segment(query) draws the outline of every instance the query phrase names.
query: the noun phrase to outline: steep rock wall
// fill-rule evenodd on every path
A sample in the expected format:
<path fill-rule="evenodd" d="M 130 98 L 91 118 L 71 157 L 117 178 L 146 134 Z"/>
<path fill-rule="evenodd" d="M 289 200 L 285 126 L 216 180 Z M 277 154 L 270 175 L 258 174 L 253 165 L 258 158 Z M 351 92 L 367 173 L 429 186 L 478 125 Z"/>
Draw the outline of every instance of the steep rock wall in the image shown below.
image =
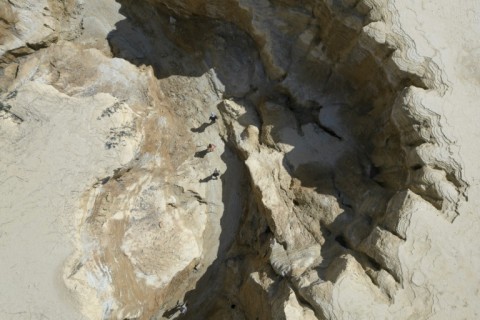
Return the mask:
<path fill-rule="evenodd" d="M 85 173 L 82 183 L 61 185 L 67 190 L 80 195 L 69 211 L 76 221 L 67 225 L 76 232 L 75 251 L 64 268 L 64 280 L 89 318 L 127 319 L 198 318 L 220 319 L 377 318 L 426 318 L 438 312 L 436 281 L 440 276 L 424 265 L 433 257 L 446 255 L 436 234 L 429 233 L 429 222 L 440 230 L 448 230 L 459 214 L 458 206 L 465 198 L 467 186 L 456 150 L 442 129 L 443 121 L 428 95 L 443 96 L 448 90 L 448 80 L 434 61 L 417 55 L 414 43 L 401 28 L 395 6 L 387 1 L 307 1 L 300 6 L 294 1 L 121 1 L 119 6 L 88 2 L 5 3 L 2 10 L 2 114 L 6 139 L 21 133 L 30 116 L 30 104 L 46 108 L 55 100 L 60 105 L 93 105 L 92 115 L 83 122 L 86 127 L 105 128 L 88 154 L 89 164 L 68 169 Z M 16 24 L 29 19 L 44 25 L 35 29 Z M 216 111 L 221 117 L 214 125 L 207 122 L 209 111 Z M 26 98 L 45 93 L 51 98 L 27 103 Z M 11 147 L 13 157 L 30 154 L 32 147 L 24 152 Z M 209 142 L 218 145 L 214 154 L 204 150 Z M 210 174 L 217 167 L 223 172 L 216 182 Z M 181 314 L 182 301 L 188 302 L 188 312 Z"/>
<path fill-rule="evenodd" d="M 404 195 L 408 188 L 438 208 L 437 213 L 451 222 L 457 214 L 456 205 L 464 193 L 466 184 L 462 179 L 459 165 L 447 147 L 448 138 L 441 132 L 437 114 L 428 111 L 420 102 L 424 90 L 445 90 L 440 71 L 435 64 L 416 55 L 407 36 L 395 27 L 395 13 L 383 4 L 369 2 L 347 3 L 310 3 L 301 8 L 283 3 L 221 3 L 151 1 L 145 6 L 131 2 L 122 2 L 126 11 L 143 26 L 145 12 L 153 7 L 163 16 L 163 31 L 149 25 L 149 32 L 162 32 L 180 48 L 202 57 L 210 39 L 199 31 L 209 18 L 239 27 L 253 39 L 269 81 L 262 84 L 250 84 L 251 92 L 232 92 L 232 77 L 219 77 L 226 84 L 224 97 L 232 97 L 237 103 L 226 102 L 219 107 L 227 122 L 224 139 L 234 144 L 247 165 L 256 201 L 272 232 L 270 264 L 279 276 L 292 276 L 295 292 L 312 305 L 318 316 L 328 317 L 329 300 L 317 301 L 318 296 L 332 295 L 336 286 L 318 286 L 316 282 L 328 280 L 337 283 L 337 277 L 329 278 L 330 271 L 344 255 L 356 263 L 354 269 L 344 272 L 364 274 L 366 284 L 378 305 L 387 304 L 408 275 L 402 273 L 398 252 L 405 238 L 399 227 L 404 208 L 387 204 Z M 155 59 L 148 55 L 134 62 L 154 64 Z M 214 70 L 222 70 L 219 61 L 213 60 Z M 128 58 L 129 50 L 116 53 Z M 310 270 L 316 270 L 317 275 L 306 277 Z M 344 311 L 330 310 L 330 315 Z M 386 311 L 380 307 L 377 316 Z M 158 66 L 158 73 L 162 72 L 164 66 Z"/>

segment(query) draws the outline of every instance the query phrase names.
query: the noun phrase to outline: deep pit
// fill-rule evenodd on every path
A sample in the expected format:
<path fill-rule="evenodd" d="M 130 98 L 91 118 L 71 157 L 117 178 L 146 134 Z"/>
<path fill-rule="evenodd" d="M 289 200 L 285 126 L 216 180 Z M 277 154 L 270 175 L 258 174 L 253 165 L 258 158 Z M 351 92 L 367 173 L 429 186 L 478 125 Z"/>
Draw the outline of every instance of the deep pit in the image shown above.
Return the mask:
<path fill-rule="evenodd" d="M 411 72 L 403 69 L 401 35 L 389 35 L 383 44 L 365 30 L 376 23 L 389 23 L 388 17 L 376 17 L 376 10 L 359 1 L 348 5 L 313 2 L 300 6 L 283 1 L 274 1 L 267 6 L 253 4 L 247 9 L 234 1 L 221 4 L 156 1 L 121 1 L 121 13 L 128 18 L 119 22 L 107 38 L 114 56 L 125 59 L 138 66 L 151 66 L 160 88 L 174 88 L 169 111 L 180 128 L 182 119 L 202 121 L 213 106 L 203 103 L 195 106 L 188 102 L 197 99 L 198 89 L 212 91 L 218 97 L 217 106 L 223 121 L 216 126 L 225 148 L 221 157 L 227 168 L 222 178 L 222 200 L 224 207 L 220 224 L 218 249 L 199 258 L 207 269 L 201 277 L 181 273 L 162 297 L 161 312 L 143 313 L 142 318 L 175 315 L 177 301 L 188 301 L 188 311 L 181 319 L 216 318 L 277 319 L 275 304 L 293 290 L 300 305 L 320 318 L 330 318 L 324 301 L 318 301 L 318 293 L 328 289 L 305 285 L 305 277 L 310 282 L 335 281 L 345 264 L 356 263 L 368 279 L 377 287 L 387 305 L 404 280 L 396 252 L 404 239 L 396 227 L 395 219 L 400 219 L 402 204 L 412 191 L 439 209 L 439 214 L 451 221 L 455 216 L 455 206 L 465 187 L 455 162 L 423 157 L 422 150 L 436 148 L 443 137 L 435 132 L 435 117 L 424 114 L 409 95 L 418 90 L 441 89 L 436 67 L 426 61 Z M 205 77 L 210 80 L 210 89 L 181 79 Z M 188 141 L 198 142 L 205 129 L 196 131 L 192 129 Z M 161 140 L 178 145 L 187 142 L 162 136 Z M 257 281 L 251 278 L 256 272 L 265 278 Z M 172 162 L 170 174 L 180 169 Z M 379 241 L 389 244 L 380 248 Z M 146 135 L 159 135 L 147 130 Z M 268 199 L 275 193 L 278 199 Z"/>

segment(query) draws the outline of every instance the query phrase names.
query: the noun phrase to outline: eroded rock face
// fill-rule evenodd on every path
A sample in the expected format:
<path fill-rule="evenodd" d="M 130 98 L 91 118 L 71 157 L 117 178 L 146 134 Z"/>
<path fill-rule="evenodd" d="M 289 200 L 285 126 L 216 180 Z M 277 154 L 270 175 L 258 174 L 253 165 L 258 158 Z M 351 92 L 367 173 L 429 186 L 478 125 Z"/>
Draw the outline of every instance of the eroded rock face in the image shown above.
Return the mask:
<path fill-rule="evenodd" d="M 36 301 L 31 308 L 58 318 L 123 319 L 380 319 L 476 317 L 479 279 L 474 274 L 480 263 L 480 253 L 472 240 L 479 223 L 470 194 L 477 192 L 474 182 L 480 174 L 471 163 L 476 154 L 457 140 L 454 128 L 474 114 L 466 101 L 465 116 L 444 118 L 460 80 L 447 66 L 453 53 L 424 56 L 416 34 L 408 35 L 403 28 L 403 10 L 392 1 L 285 1 L 205 1 L 133 0 L 105 1 L 17 1 L 0 2 L 0 94 L 0 138 L 5 146 L 1 188 L 5 221 L 16 221 L 7 227 L 1 270 L 12 270 L 14 261 L 27 266 L 29 260 L 40 261 L 52 241 L 71 241 L 71 246 L 51 250 L 53 258 L 37 267 L 52 276 L 64 260 L 62 279 L 83 316 L 66 304 L 55 311 Z M 32 266 L 20 267 L 26 278 L 8 277 L 1 284 L 13 294 L 0 302 L 4 314 L 21 314 L 22 296 L 38 273 Z M 34 236 L 40 249 L 10 251 L 18 232 L 22 247 L 29 246 Z M 41 287 L 50 297 L 46 304 L 55 304 L 54 294 L 59 287 L 42 282 Z M 41 294 L 28 292 L 26 300 L 40 301 Z M 412 21 L 430 17 L 432 13 L 421 11 Z M 21 227 L 30 216 L 36 217 L 32 226 Z M 213 110 L 220 118 L 214 123 L 207 118 Z M 66 234 L 45 236 L 60 227 Z M 216 167 L 222 172 L 218 180 L 211 175 Z M 214 153 L 206 150 L 209 143 L 217 145 Z M 464 93 L 474 98 L 475 89 Z"/>

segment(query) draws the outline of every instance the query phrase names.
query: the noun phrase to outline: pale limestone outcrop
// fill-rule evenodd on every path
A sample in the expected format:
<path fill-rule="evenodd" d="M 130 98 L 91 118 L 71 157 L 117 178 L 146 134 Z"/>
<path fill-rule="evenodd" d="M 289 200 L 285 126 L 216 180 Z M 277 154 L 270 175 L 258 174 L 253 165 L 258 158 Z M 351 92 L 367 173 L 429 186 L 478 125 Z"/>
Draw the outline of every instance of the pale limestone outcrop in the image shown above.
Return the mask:
<path fill-rule="evenodd" d="M 2 118 L 2 141 L 11 141 L 4 145 L 2 177 L 10 177 L 2 187 L 2 218 L 11 222 L 5 232 L 1 269 L 9 276 L 2 277 L 2 287 L 10 293 L 2 298 L 2 310 L 19 313 L 19 319 L 25 316 L 22 312 L 28 303 L 33 318 L 45 314 L 57 317 L 78 317 L 79 313 L 73 311 L 58 293 L 61 276 L 60 268 L 71 251 L 70 242 L 75 238 L 77 223 L 75 214 L 80 210 L 77 202 L 88 185 L 95 182 L 95 177 L 126 164 L 133 155 L 139 140 L 137 133 L 122 139 L 121 144 L 114 150 L 105 148 L 111 130 L 124 126 L 135 120 L 136 116 L 127 110 L 109 119 L 100 118 L 103 112 L 118 101 L 114 96 L 102 93 L 82 98 L 68 96 L 45 84 L 28 81 L 15 90 L 15 94 L 1 103 L 8 108 L 7 116 Z M 30 290 L 33 282 L 42 290 Z M 17 270 L 13 274 L 6 270 Z"/>
<path fill-rule="evenodd" d="M 1 283 L 12 295 L 0 301 L 0 312 L 23 319 L 21 305 L 33 300 L 34 317 L 44 313 L 56 318 L 83 317 L 65 303 L 55 311 L 57 286 L 40 281 L 41 292 L 28 292 L 28 287 L 44 272 L 52 278 L 65 260 L 62 279 L 84 316 L 93 319 L 372 319 L 475 318 L 478 281 L 474 274 L 480 263 L 480 254 L 474 241 L 480 220 L 475 216 L 478 168 L 472 147 L 477 128 L 458 129 L 476 114 L 458 88 L 465 84 L 465 96 L 474 101 L 478 90 L 453 64 L 457 52 L 469 39 L 467 34 L 456 40 L 454 49 L 444 49 L 447 30 L 426 42 L 421 19 L 438 22 L 429 11 L 413 4 L 419 15 L 410 16 L 408 5 L 386 0 L 337 1 L 310 0 L 300 4 L 287 0 L 255 1 L 149 0 L 89 1 L 39 1 L 18 0 L 0 2 L 0 138 L 5 145 L 0 188 L 7 197 L 1 205 L 6 227 L 0 270 L 9 275 Z M 451 112 L 452 101 L 462 104 L 461 115 Z M 212 110 L 220 115 L 215 124 L 207 119 Z M 213 168 L 221 169 L 220 179 L 212 179 Z M 28 276 L 22 278 L 8 270 L 16 268 Z M 21 251 L 10 250 L 18 236 Z M 218 147 L 212 154 L 205 149 L 210 142 Z M 62 241 L 73 245 L 50 246 L 46 243 Z M 480 13 L 479 7 L 469 3 L 468 9 Z M 39 302 L 43 292 L 49 297 L 44 304 Z M 47 249 L 53 258 L 43 261 Z M 52 235 L 58 230 L 68 230 L 65 234 Z"/>
<path fill-rule="evenodd" d="M 2 45 L 0 49 L 0 63 L 14 62 L 16 58 L 33 53 L 36 50 L 47 47 L 51 43 L 55 42 L 61 39 L 72 40 L 80 33 L 80 27 L 81 19 L 80 15 L 81 3 L 73 0 L 61 1 L 63 2 L 45 0 L 37 1 L 22 0 L 14 1 L 1 0 L 2 14 L 5 18 L 4 23 L 8 26 L 3 26 L 2 37 Z"/>

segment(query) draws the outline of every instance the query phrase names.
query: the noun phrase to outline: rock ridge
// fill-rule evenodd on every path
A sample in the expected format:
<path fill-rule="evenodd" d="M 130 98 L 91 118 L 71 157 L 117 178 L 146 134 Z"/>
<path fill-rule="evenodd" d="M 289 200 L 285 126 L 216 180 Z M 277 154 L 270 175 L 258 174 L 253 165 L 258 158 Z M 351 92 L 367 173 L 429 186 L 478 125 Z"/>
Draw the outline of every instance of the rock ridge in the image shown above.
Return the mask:
<path fill-rule="evenodd" d="M 0 0 L 0 137 L 5 143 L 6 157 L 2 161 L 2 181 L 14 180 L 0 190 L 8 195 L 6 216 L 35 209 L 39 220 L 48 211 L 68 231 L 56 241 L 69 239 L 74 253 L 63 247 L 55 261 L 64 261 L 63 280 L 84 316 L 91 319 L 367 319 L 441 318 L 448 313 L 442 304 L 445 273 L 451 283 L 471 271 L 465 262 L 465 272 L 454 275 L 451 255 L 463 260 L 468 254 L 456 252 L 443 234 L 457 237 L 459 225 L 468 224 L 472 210 L 465 210 L 473 180 L 466 175 L 464 152 L 444 117 L 457 81 L 436 56 L 422 56 L 419 40 L 407 32 L 402 5 L 390 0 L 308 0 L 300 4 L 291 0 L 231 1 L 176 0 L 58 1 Z M 32 202 L 26 197 L 16 202 L 15 190 L 26 189 Z M 217 112 L 218 120 L 208 121 L 209 112 Z M 212 175 L 214 168 L 221 171 L 219 179 Z M 463 307 L 472 316 L 475 307 Z"/>

